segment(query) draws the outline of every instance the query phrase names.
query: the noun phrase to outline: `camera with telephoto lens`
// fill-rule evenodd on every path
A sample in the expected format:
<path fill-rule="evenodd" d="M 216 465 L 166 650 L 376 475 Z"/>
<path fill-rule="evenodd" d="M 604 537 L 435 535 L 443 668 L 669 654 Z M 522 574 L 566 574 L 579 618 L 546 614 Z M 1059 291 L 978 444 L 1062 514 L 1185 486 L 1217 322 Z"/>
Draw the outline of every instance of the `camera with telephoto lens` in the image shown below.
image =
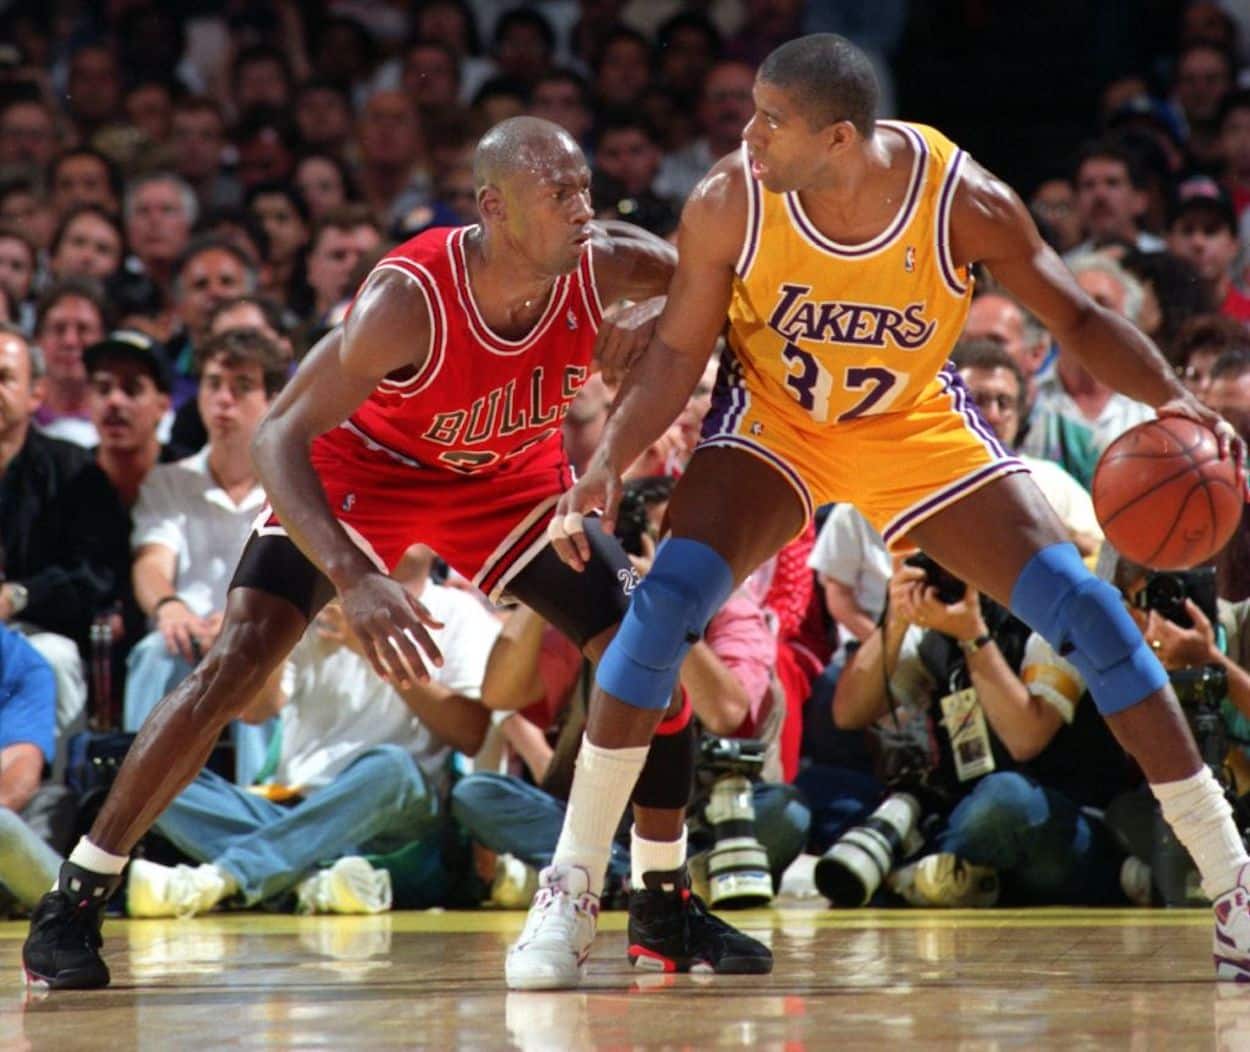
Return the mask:
<path fill-rule="evenodd" d="M 956 603 L 964 598 L 967 588 L 965 582 L 952 574 L 923 552 L 917 552 L 903 560 L 906 565 L 916 567 L 924 572 L 927 584 L 935 588 L 938 600 L 947 606 Z"/>
<path fill-rule="evenodd" d="M 865 906 L 892 870 L 905 858 L 920 849 L 923 839 L 918 827 L 922 807 L 917 798 L 909 792 L 892 792 L 862 823 L 849 829 L 828 850 L 815 865 L 814 878 L 817 887 L 835 908 L 855 908 Z"/>
<path fill-rule="evenodd" d="M 1193 628 L 1193 621 L 1185 606 L 1186 599 L 1193 601 L 1210 623 L 1215 624 L 1218 616 L 1215 568 L 1201 567 L 1193 570 L 1168 572 L 1152 572 L 1147 575 L 1145 585 L 1134 596 L 1134 605 L 1140 609 L 1156 612 L 1166 619 L 1183 628 Z"/>
<path fill-rule="evenodd" d="M 773 899 L 773 886 L 767 853 L 756 837 L 752 782 L 760 777 L 765 760 L 766 744 L 758 739 L 728 738 L 704 735 L 700 743 L 699 772 L 713 779 L 703 814 L 715 840 L 707 858 L 709 903 L 720 908 L 745 908 L 767 905 Z"/>

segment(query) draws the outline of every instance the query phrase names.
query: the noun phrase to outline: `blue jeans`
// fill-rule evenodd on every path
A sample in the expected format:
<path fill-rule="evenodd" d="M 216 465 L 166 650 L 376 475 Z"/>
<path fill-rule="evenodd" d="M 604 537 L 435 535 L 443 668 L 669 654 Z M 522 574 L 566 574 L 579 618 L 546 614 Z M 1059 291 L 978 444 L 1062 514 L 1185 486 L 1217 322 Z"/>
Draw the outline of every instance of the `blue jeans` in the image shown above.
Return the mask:
<path fill-rule="evenodd" d="M 883 798 L 883 786 L 871 773 L 851 768 L 815 762 L 798 773 L 794 784 L 807 801 L 812 813 L 810 850 L 817 854 L 823 854 L 852 826 L 863 820 Z"/>
<path fill-rule="evenodd" d="M 293 806 L 281 806 L 237 787 L 209 770 L 202 771 L 157 820 L 154 827 L 191 858 L 220 867 L 234 877 L 248 906 L 290 890 L 320 863 L 363 852 L 385 853 L 439 830 L 441 807 L 411 755 L 397 745 L 380 745 L 363 752 L 337 778 Z"/>
<path fill-rule="evenodd" d="M 561 831 L 567 803 L 517 778 L 483 771 L 460 780 L 452 791 L 451 814 L 475 839 L 496 853 L 509 853 L 537 869 L 549 865 Z M 773 875 L 776 879 L 804 848 L 811 816 L 792 786 L 756 783 L 753 795 L 757 836 L 768 855 Z M 630 874 L 629 847 L 614 839 L 608 869 L 608 884 L 627 879 Z M 696 851 L 710 844 L 710 835 L 705 846 L 692 841 L 690 848 Z"/>
<path fill-rule="evenodd" d="M 937 850 L 951 852 L 972 863 L 994 868 L 999 874 L 1006 900 L 1025 905 L 1066 904 L 1105 905 L 1123 902 L 1118 875 L 1123 855 L 1102 820 L 1086 813 L 1061 793 L 1044 787 L 1016 772 L 994 772 L 982 778 L 970 794 L 953 809 L 946 828 L 937 838 Z"/>
<path fill-rule="evenodd" d="M 178 653 L 169 653 L 161 633 L 153 631 L 137 643 L 128 656 L 123 708 L 123 731 L 137 732 L 151 711 L 191 673 L 193 667 Z M 235 753 L 235 783 L 241 786 L 251 785 L 264 764 L 271 736 L 277 725 L 272 720 L 260 725 L 252 725 L 236 720 L 231 724 Z"/>

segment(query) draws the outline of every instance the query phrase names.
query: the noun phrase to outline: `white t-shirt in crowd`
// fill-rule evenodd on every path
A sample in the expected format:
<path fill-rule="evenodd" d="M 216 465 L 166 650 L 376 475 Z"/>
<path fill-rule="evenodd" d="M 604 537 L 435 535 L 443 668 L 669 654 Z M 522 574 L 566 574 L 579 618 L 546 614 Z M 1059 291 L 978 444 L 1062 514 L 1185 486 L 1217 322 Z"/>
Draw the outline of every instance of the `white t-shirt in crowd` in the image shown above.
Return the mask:
<path fill-rule="evenodd" d="M 208 446 L 199 452 L 176 463 L 156 465 L 143 482 L 132 515 L 131 549 L 136 552 L 146 544 L 160 544 L 176 553 L 175 591 L 198 617 L 224 609 L 228 586 L 253 524 L 266 499 L 262 488 L 257 484 L 237 505 L 212 477 L 208 467 Z"/>
<path fill-rule="evenodd" d="M 1072 532 L 1088 535 L 1102 539 L 1103 532 L 1095 513 L 1091 496 L 1072 475 L 1061 466 L 1053 462 L 1022 454 L 1016 454 L 1028 466 L 1035 482 L 1047 500 L 1055 510 L 1061 522 Z"/>
<path fill-rule="evenodd" d="M 853 590 L 857 604 L 873 619 L 879 619 L 884 609 L 888 583 L 893 571 L 892 561 L 881 536 L 853 505 L 844 503 L 833 507 L 820 532 L 808 560 L 809 567 Z"/>
<path fill-rule="evenodd" d="M 281 715 L 281 752 L 274 779 L 278 784 L 307 789 L 323 786 L 337 776 L 360 754 L 375 745 L 394 744 L 407 748 L 437 793 L 446 790 L 448 747 L 428 731 L 391 686 L 376 675 L 369 664 L 350 649 L 322 639 L 313 624 L 292 653 L 283 674 L 283 688 L 289 700 Z M 445 661 L 441 668 L 429 667 L 430 680 L 466 697 L 479 698 L 487 659 L 502 624 L 468 593 L 428 583 L 419 599 L 444 628 L 429 630 Z"/>

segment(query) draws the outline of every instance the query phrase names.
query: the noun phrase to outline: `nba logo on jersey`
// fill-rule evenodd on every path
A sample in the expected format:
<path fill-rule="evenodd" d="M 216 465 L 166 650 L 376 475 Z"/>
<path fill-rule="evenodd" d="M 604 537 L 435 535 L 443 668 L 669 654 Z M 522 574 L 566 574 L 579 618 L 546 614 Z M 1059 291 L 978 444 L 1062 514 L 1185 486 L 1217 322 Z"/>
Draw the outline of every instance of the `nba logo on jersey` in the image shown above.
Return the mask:
<path fill-rule="evenodd" d="M 574 313 L 571 309 L 566 316 L 566 323 L 570 331 L 576 331 L 578 327 L 578 322 Z"/>
<path fill-rule="evenodd" d="M 353 493 L 348 493 L 343 498 L 341 504 L 341 510 L 345 512 L 350 512 L 352 509 L 356 501 L 356 495 Z"/>
<path fill-rule="evenodd" d="M 907 246 L 905 250 L 904 263 L 905 271 L 909 273 L 914 272 L 915 268 L 915 248 L 912 246 Z"/>

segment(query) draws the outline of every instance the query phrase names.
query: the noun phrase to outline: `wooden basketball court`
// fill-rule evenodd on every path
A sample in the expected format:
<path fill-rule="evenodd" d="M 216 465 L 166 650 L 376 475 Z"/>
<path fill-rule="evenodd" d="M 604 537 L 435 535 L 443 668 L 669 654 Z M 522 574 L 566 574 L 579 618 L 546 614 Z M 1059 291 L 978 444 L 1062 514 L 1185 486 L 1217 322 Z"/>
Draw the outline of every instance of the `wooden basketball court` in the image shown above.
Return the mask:
<path fill-rule="evenodd" d="M 223 914 L 182 921 L 108 921 L 104 933 L 114 984 L 104 992 L 27 992 L 18 961 L 25 923 L 0 924 L 0 1048 L 7 1050 L 219 1049 L 224 1048 L 360 1049 L 391 1048 L 540 1050 L 728 1047 L 781 1052 L 815 1049 L 958 1049 L 962 1052 L 1038 1048 L 1157 1050 L 1250 1048 L 1250 988 L 1212 982 L 1208 911 L 1093 910 L 836 912 L 804 907 L 735 915 L 735 921 L 772 945 L 777 969 L 768 977 L 678 977 L 635 972 L 624 959 L 624 913 L 605 914 L 583 989 L 569 993 L 507 993 L 502 982 L 503 950 L 522 925 L 523 913 L 404 913 L 358 918 Z"/>

